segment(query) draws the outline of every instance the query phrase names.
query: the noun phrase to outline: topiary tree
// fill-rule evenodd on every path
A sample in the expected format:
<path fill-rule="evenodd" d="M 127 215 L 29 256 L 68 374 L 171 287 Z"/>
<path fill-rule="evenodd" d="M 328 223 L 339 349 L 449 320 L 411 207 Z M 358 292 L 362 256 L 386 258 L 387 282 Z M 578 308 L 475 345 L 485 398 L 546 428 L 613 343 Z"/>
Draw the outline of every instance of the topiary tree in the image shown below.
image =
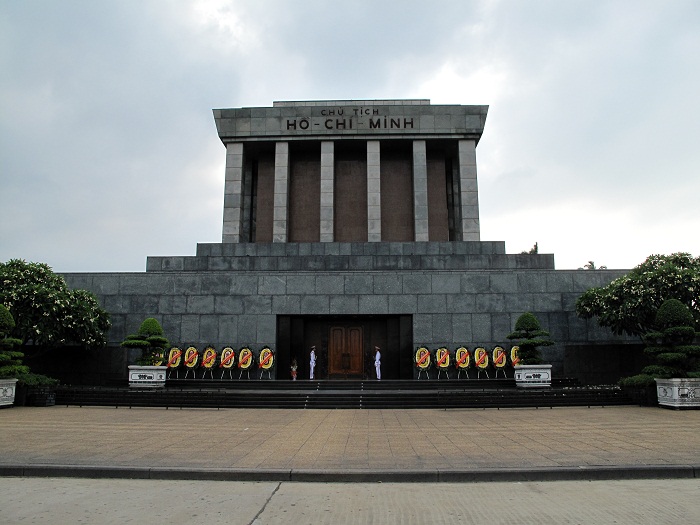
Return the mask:
<path fill-rule="evenodd" d="M 648 345 L 643 352 L 650 357 L 651 364 L 642 369 L 641 374 L 623 379 L 620 384 L 627 385 L 650 385 L 654 383 L 654 378 L 689 377 L 700 377 L 700 345 L 692 344 L 697 334 L 694 327 L 695 323 L 693 316 L 689 308 L 678 299 L 670 299 L 663 302 L 659 308 L 655 317 L 655 323 L 657 330 L 645 334 L 644 339 Z"/>
<path fill-rule="evenodd" d="M 163 361 L 166 348 L 169 346 L 169 342 L 164 336 L 164 332 L 159 322 L 154 318 L 147 318 L 141 324 L 137 334 L 128 335 L 121 344 L 122 347 L 140 349 L 142 350 L 142 356 L 137 360 L 137 364 L 142 365 L 153 365 Z"/>
<path fill-rule="evenodd" d="M 15 322 L 11 313 L 4 305 L 0 304 L 0 378 L 15 378 L 20 375 L 29 373 L 29 368 L 22 364 L 23 353 L 13 349 L 21 345 L 22 341 L 18 339 L 9 337 L 9 335 L 15 326 Z"/>
<path fill-rule="evenodd" d="M 541 354 L 538 347 L 546 346 L 550 346 L 555 343 L 549 339 L 550 333 L 542 329 L 540 324 L 535 315 L 529 312 L 525 312 L 516 319 L 515 330 L 506 337 L 511 340 L 516 340 L 519 347 L 518 357 L 520 358 L 521 363 L 529 365 L 542 363 Z"/>

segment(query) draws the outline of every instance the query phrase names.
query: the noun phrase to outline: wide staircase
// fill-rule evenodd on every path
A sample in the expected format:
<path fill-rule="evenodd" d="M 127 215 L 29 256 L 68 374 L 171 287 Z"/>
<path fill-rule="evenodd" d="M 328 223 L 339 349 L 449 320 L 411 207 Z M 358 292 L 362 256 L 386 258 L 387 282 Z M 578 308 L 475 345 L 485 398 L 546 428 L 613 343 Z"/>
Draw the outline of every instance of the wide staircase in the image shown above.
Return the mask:
<path fill-rule="evenodd" d="M 352 380 L 327 380 L 275 381 L 247 380 L 229 381 L 207 380 L 168 380 L 166 387 L 159 389 L 117 387 L 89 387 L 61 386 L 56 391 L 56 405 L 135 407 L 196 408 L 279 408 L 302 409 L 323 408 L 327 409 L 432 408 L 497 408 L 577 406 L 606 406 L 635 404 L 618 387 L 587 387 L 578 385 L 572 380 L 555 380 L 550 388 L 516 388 L 514 379 L 484 379 L 480 380 L 388 380 L 384 381 Z"/>

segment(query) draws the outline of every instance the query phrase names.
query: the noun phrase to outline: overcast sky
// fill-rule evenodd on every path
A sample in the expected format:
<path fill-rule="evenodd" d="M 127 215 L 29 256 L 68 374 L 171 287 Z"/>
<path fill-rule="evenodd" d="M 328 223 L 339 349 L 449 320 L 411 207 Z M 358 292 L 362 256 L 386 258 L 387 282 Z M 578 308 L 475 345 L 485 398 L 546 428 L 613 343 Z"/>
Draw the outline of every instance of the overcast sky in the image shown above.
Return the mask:
<path fill-rule="evenodd" d="M 632 268 L 653 253 L 689 252 L 700 256 L 700 1 L 685 1 L 353 1 L 255 0 L 11 1 L 0 1 L 0 180 L 1 184 L 0 261 L 16 258 L 49 263 L 56 271 L 144 271 L 147 255 L 194 255 L 197 242 L 221 242 L 225 149 L 217 136 L 211 109 L 270 105 L 277 100 L 428 98 L 434 104 L 489 104 L 485 130 L 477 151 L 482 240 L 505 241 L 507 253 L 520 253 L 538 243 L 540 253 L 554 253 L 557 269 L 578 268 L 590 261 L 613 268 Z"/>

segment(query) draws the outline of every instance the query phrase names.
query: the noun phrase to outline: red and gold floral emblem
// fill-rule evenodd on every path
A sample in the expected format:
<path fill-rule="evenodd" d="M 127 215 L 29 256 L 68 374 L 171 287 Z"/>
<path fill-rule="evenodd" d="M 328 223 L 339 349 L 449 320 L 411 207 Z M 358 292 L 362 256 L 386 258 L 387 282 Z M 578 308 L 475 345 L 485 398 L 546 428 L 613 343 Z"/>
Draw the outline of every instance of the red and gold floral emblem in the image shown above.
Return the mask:
<path fill-rule="evenodd" d="M 482 369 L 486 369 L 489 363 L 488 356 L 488 352 L 484 348 L 480 347 L 475 350 L 474 355 L 475 364 L 478 368 Z"/>
<path fill-rule="evenodd" d="M 415 362 L 417 367 L 423 370 L 425 370 L 429 367 L 431 362 L 430 355 L 430 351 L 425 347 L 419 347 L 416 352 L 415 357 Z"/>
<path fill-rule="evenodd" d="M 216 361 L 217 353 L 213 347 L 209 346 L 204 351 L 202 357 L 201 366 L 207 369 L 210 369 L 214 367 Z"/>
<path fill-rule="evenodd" d="M 514 366 L 520 364 L 520 359 L 518 355 L 519 351 L 519 346 L 513 346 L 510 353 L 511 359 L 511 364 Z"/>
<path fill-rule="evenodd" d="M 181 349 L 177 348 L 172 348 L 169 352 L 168 357 L 167 368 L 176 368 L 180 366 L 182 358 L 183 353 Z"/>
<path fill-rule="evenodd" d="M 492 356 L 494 366 L 498 369 L 506 367 L 507 362 L 507 358 L 506 353 L 502 347 L 498 346 L 493 349 Z"/>
<path fill-rule="evenodd" d="M 436 365 L 438 368 L 445 369 L 449 367 L 450 357 L 448 349 L 444 347 L 441 347 L 436 350 Z"/>
<path fill-rule="evenodd" d="M 469 367 L 470 361 L 470 353 L 466 347 L 459 347 L 455 352 L 455 365 L 457 368 L 466 369 Z"/>
<path fill-rule="evenodd" d="M 274 362 L 274 354 L 269 347 L 264 347 L 261 351 L 259 357 L 259 367 L 265 370 L 269 370 L 273 366 Z"/>
<path fill-rule="evenodd" d="M 184 356 L 184 363 L 186 367 L 192 369 L 197 365 L 199 357 L 199 352 L 195 347 L 191 346 L 186 349 Z"/>
<path fill-rule="evenodd" d="M 239 352 L 238 368 L 244 370 L 248 370 L 254 361 L 252 351 L 247 347 L 243 347 Z"/>
<path fill-rule="evenodd" d="M 221 358 L 219 366 L 220 368 L 231 369 L 235 361 L 235 351 L 230 347 L 225 347 L 221 353 Z"/>

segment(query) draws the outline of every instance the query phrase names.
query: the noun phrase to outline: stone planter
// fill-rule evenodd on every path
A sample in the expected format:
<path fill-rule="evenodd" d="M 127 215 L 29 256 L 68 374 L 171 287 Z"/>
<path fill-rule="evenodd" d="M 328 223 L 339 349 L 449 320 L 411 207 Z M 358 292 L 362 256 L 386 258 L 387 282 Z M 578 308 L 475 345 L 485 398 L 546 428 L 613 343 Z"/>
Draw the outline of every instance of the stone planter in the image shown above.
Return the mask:
<path fill-rule="evenodd" d="M 674 408 L 681 408 L 700 409 L 700 378 L 675 378 L 663 379 L 655 378 L 657 386 L 657 394 L 659 405 Z"/>
<path fill-rule="evenodd" d="M 17 379 L 0 379 L 0 407 L 8 406 L 12 406 L 14 402 L 15 398 L 16 388 Z"/>
<path fill-rule="evenodd" d="M 538 387 L 538 388 L 551 386 L 551 364 L 540 364 L 536 365 L 514 365 L 514 376 L 517 387 L 525 388 Z"/>
<path fill-rule="evenodd" d="M 165 386 L 167 366 L 153 366 L 129 365 L 128 368 L 129 383 L 130 387 L 140 387 L 161 388 Z"/>

